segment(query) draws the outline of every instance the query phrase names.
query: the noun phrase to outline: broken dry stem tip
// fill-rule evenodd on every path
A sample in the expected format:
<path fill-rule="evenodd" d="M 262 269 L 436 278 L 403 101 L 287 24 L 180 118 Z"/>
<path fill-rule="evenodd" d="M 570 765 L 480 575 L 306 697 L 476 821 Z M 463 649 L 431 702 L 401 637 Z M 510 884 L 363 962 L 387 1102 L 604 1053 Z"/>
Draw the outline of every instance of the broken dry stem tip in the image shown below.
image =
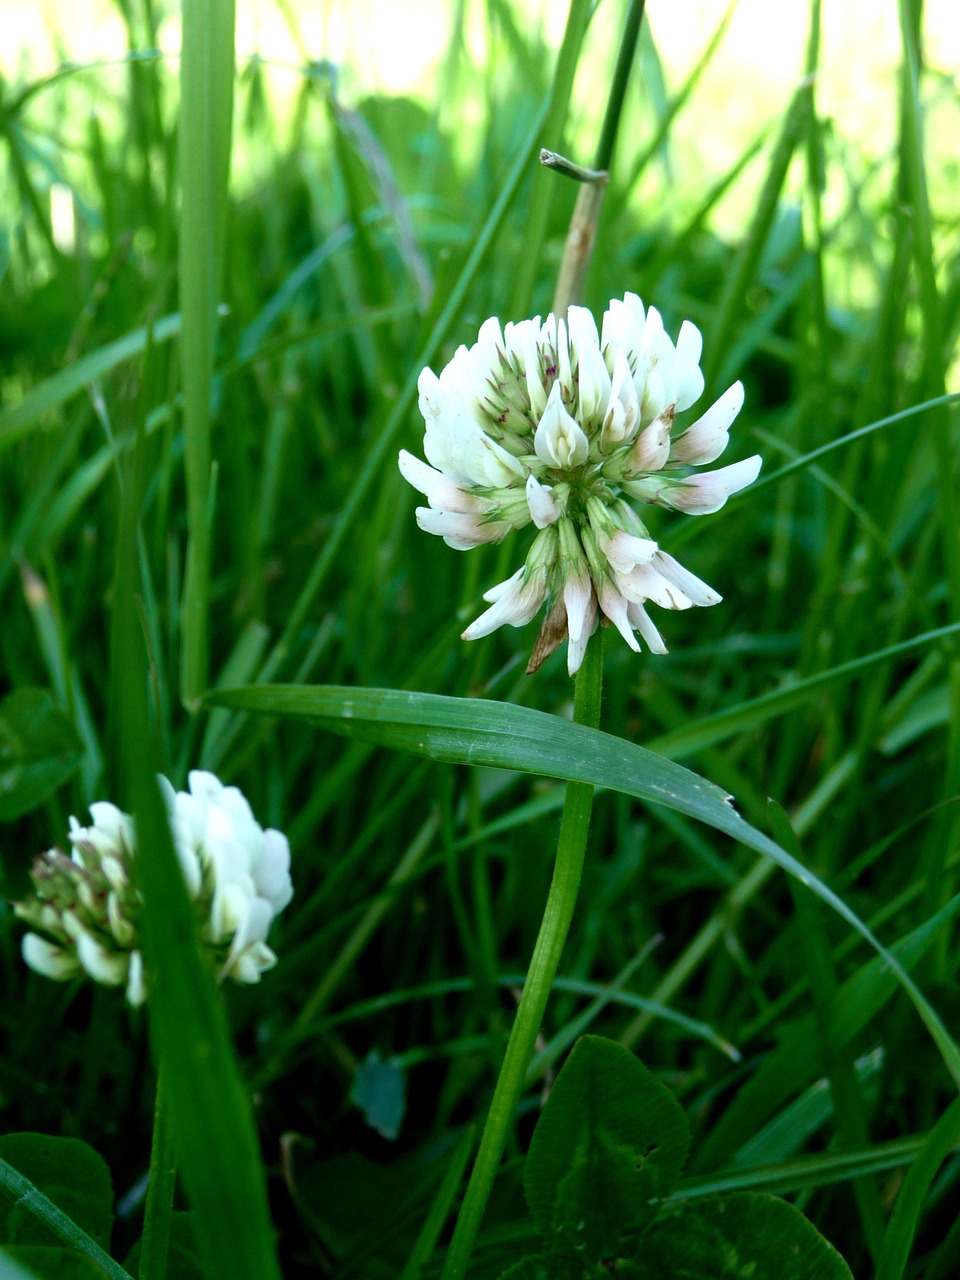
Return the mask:
<path fill-rule="evenodd" d="M 540 150 L 539 160 L 542 165 L 576 181 L 597 186 L 605 186 L 609 179 L 609 172 L 605 169 L 592 169 L 579 165 L 555 152 L 545 149 Z"/>

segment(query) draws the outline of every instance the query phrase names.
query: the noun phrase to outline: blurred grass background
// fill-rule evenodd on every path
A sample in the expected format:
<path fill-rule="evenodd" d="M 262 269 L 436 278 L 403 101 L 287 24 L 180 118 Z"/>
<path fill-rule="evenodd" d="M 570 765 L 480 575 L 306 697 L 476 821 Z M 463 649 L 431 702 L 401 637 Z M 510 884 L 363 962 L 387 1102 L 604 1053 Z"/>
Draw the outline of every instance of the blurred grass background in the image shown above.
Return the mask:
<path fill-rule="evenodd" d="M 398 1275 L 460 1130 L 487 1099 L 545 892 L 563 789 L 519 775 L 440 767 L 222 710 L 190 716 L 181 705 L 182 598 L 187 531 L 178 303 L 177 19 L 173 6 L 142 0 L 47 10 L 7 1 L 0 128 L 0 668 L 4 688 L 47 687 L 78 731 L 82 754 L 71 781 L 3 830 L 3 894 L 23 893 L 31 854 L 57 841 L 90 800 L 116 795 L 119 771 L 111 696 L 124 658 L 110 642 L 119 506 L 137 425 L 145 427 L 139 611 L 164 766 L 178 784 L 199 764 L 244 787 L 260 820 L 290 833 L 298 898 L 275 930 L 280 964 L 258 989 L 229 993 L 229 1012 L 255 1101 L 286 1274 Z M 956 68 L 960 29 L 949 3 L 824 6 L 741 4 L 651 5 L 585 300 L 597 311 L 630 288 L 661 309 L 672 334 L 689 317 L 705 331 L 706 402 L 739 376 L 748 392 L 727 460 L 763 452 L 762 482 L 715 519 L 658 521 L 654 533 L 727 598 L 721 607 L 663 618 L 670 655 L 660 660 L 609 646 L 604 727 L 686 763 L 729 790 L 750 822 L 766 828 L 768 795 L 788 809 L 806 859 L 892 946 L 934 916 L 956 892 L 960 736 L 958 660 L 950 637 L 908 643 L 960 620 L 954 412 L 942 407 L 903 419 L 767 482 L 779 467 L 955 388 L 960 286 Z M 418 532 L 395 448 L 418 448 L 423 426 L 402 390 L 432 342 L 434 369 L 491 314 L 515 318 L 547 309 L 576 189 L 534 166 L 564 15 L 554 6 L 465 1 L 459 5 L 240 6 L 232 174 L 213 368 L 211 452 L 217 466 L 209 605 L 210 682 L 317 681 L 491 696 L 564 712 L 572 692 L 558 655 L 532 680 L 522 675 L 534 627 L 464 646 L 457 636 L 485 588 L 521 563 L 524 540 L 461 555 Z M 860 1274 L 867 1274 L 907 1160 L 951 1096 L 942 1062 L 893 986 L 866 1000 L 868 952 L 837 920 L 798 911 L 782 879 L 744 850 L 678 816 L 607 794 L 598 800 L 584 893 L 548 1022 L 539 1085 L 576 1026 L 623 1038 L 675 1088 L 698 1128 L 697 1189 L 728 1164 L 798 1201 Z M 135 1238 L 149 1148 L 152 1082 L 143 1030 L 109 992 L 58 987 L 24 973 L 11 919 L 2 931 L 0 1102 L 3 1126 L 82 1135 L 108 1158 L 123 1210 L 114 1253 Z M 604 101 L 621 7 L 603 3 L 589 27 L 560 149 L 588 163 Z M 960 1159 L 950 1157 L 925 1201 L 911 1275 L 948 1278 L 957 1260 Z M 951 1026 L 957 1019 L 955 936 L 949 913 L 930 929 L 916 975 Z M 372 1077 L 405 1097 L 398 1137 L 380 1137 L 349 1096 Z M 810 988 L 829 1000 L 801 944 L 815 936 L 847 1001 L 819 1039 L 810 1020 Z M 508 1241 L 523 1237 L 516 1183 L 506 1174 L 494 1220 Z M 806 1044 L 801 1070 L 777 1072 L 776 1046 Z M 855 1188 L 832 1172 L 849 1149 L 860 1153 Z M 919 101 L 904 48 L 922 56 Z M 846 1105 L 815 1083 L 826 1072 Z"/>

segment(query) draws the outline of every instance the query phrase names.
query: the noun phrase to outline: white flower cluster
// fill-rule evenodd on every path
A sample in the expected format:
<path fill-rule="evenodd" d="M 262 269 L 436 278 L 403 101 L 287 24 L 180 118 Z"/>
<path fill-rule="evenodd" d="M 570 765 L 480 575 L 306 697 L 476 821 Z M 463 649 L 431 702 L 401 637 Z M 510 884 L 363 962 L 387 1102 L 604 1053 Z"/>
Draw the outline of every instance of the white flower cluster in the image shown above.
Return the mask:
<path fill-rule="evenodd" d="M 63 980 L 86 975 L 105 985 L 125 986 L 128 1002 L 139 1006 L 147 995 L 139 935 L 140 897 L 133 881 L 137 844 L 133 820 L 108 801 L 91 804 L 92 825 L 85 827 L 70 818 L 70 855 L 54 848 L 36 858 L 31 873 L 36 895 L 15 905 L 16 914 L 39 932 L 27 932 L 21 948 L 26 964 L 47 977 Z M 173 840 L 187 888 L 197 912 L 201 939 L 221 978 L 253 984 L 277 959 L 265 941 L 273 919 L 292 899 L 289 843 L 281 832 L 258 825 L 244 796 L 237 788 L 225 786 L 210 772 L 190 772 L 188 792 L 176 792 L 167 779 L 161 778 Z"/>
<path fill-rule="evenodd" d="M 638 631 L 653 653 L 667 650 L 645 608 L 649 601 L 669 610 L 712 605 L 722 597 L 656 546 L 627 497 L 699 515 L 713 512 L 758 476 L 759 455 L 713 471 L 690 475 L 689 468 L 715 461 L 727 446 L 729 428 L 743 404 L 743 386 L 737 381 L 698 420 L 675 432 L 675 417 L 694 404 L 705 387 L 699 364 L 703 339 L 695 326 L 685 321 L 674 346 L 657 311 L 629 293 L 609 304 L 599 333 L 590 310 L 570 306 L 565 321 L 552 315 L 502 326 L 496 318 L 485 322 L 472 349 L 461 346 L 439 377 L 425 368 L 419 379 L 420 405 L 426 424 L 424 450 L 429 465 L 404 450 L 399 458 L 401 473 L 429 502 L 416 510 L 419 526 L 460 550 L 496 541 L 532 522 L 539 529 L 522 568 L 483 596 L 492 605 L 463 634 L 474 640 L 504 624 L 523 626 L 549 601 L 550 608 L 531 668 L 568 637 L 568 670 L 577 671 L 600 613 L 612 622 L 635 651 Z"/>

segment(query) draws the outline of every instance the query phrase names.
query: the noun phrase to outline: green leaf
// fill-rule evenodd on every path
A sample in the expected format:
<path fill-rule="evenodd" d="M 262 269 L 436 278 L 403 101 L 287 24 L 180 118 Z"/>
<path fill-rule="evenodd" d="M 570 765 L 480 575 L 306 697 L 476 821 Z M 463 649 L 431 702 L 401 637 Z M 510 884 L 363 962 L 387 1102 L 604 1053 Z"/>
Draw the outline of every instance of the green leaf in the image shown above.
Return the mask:
<path fill-rule="evenodd" d="M 57 706 L 47 691 L 35 688 L 21 688 L 7 695 L 0 704 L 0 821 L 9 821 L 36 808 L 78 769 L 83 751 L 79 737 L 71 721 Z"/>
<path fill-rule="evenodd" d="M 664 1214 L 642 1238 L 637 1258 L 621 1273 L 639 1280 L 784 1280 L 852 1280 L 852 1274 L 841 1256 L 794 1207 L 779 1198 L 757 1193 L 738 1193 L 686 1204 Z"/>
<path fill-rule="evenodd" d="M 108 1249 L 113 1216 L 112 1209 L 113 1193 L 109 1170 L 98 1153 L 81 1140 L 31 1133 L 16 1133 L 0 1137 L 0 1157 L 57 1206 L 84 1232 L 104 1249 Z M 5 1197 L 0 1200 L 0 1239 L 6 1244 L 29 1245 L 51 1245 L 51 1228 L 29 1198 L 10 1203 Z"/>
<path fill-rule="evenodd" d="M 172 1215 L 167 1264 L 167 1274 L 176 1280 L 205 1280 L 205 1274 L 203 1270 L 196 1239 L 194 1211 L 176 1212 Z M 142 1241 L 138 1240 L 124 1261 L 125 1268 L 133 1275 L 138 1274 Z"/>
<path fill-rule="evenodd" d="M 526 1161 L 524 1183 L 527 1200 L 538 1228 L 559 1243 L 583 1250 L 594 1260 L 632 1255 L 636 1236 L 655 1216 L 657 1202 L 669 1193 L 681 1172 L 689 1147 L 689 1128 L 685 1114 L 668 1089 L 639 1062 L 631 1052 L 614 1041 L 586 1035 L 578 1041 L 558 1077 L 537 1126 Z"/>
<path fill-rule="evenodd" d="M 722 789 L 686 769 L 639 746 L 587 726 L 513 704 L 408 691 L 330 686 L 265 685 L 210 693 L 206 702 L 250 712 L 314 720 L 329 731 L 447 762 L 505 768 L 582 782 L 619 791 L 644 801 L 663 804 L 707 824 L 767 856 L 815 894 L 864 938 L 889 966 L 931 1034 L 955 1083 L 960 1087 L 960 1051 L 941 1019 L 893 955 L 882 945 L 864 922 L 825 884 L 784 849 L 741 818 Z"/>
<path fill-rule="evenodd" d="M 356 1070 L 350 1093 L 350 1099 L 363 1113 L 367 1124 L 387 1140 L 394 1140 L 398 1136 L 405 1109 L 405 1083 L 402 1068 L 396 1059 L 384 1061 L 376 1051 L 372 1051 Z"/>

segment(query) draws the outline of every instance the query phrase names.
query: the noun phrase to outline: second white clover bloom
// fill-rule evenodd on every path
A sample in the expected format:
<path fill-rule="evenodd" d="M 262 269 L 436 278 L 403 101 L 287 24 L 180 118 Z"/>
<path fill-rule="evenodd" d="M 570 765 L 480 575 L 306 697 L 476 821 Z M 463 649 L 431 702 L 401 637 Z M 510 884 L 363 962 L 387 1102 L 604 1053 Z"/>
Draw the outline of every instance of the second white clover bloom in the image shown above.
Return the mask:
<path fill-rule="evenodd" d="M 522 567 L 483 597 L 492 605 L 463 634 L 473 640 L 505 624 L 523 626 L 547 603 L 548 612 L 530 670 L 567 637 L 569 672 L 575 673 L 601 615 L 637 650 L 637 632 L 653 653 L 667 652 L 661 636 L 645 609 L 647 602 L 672 610 L 717 604 L 721 596 L 656 546 L 628 498 L 697 515 L 719 511 L 729 496 L 753 482 L 762 466 L 758 455 L 713 471 L 691 473 L 689 468 L 713 462 L 726 448 L 732 423 L 743 404 L 743 386 L 736 381 L 705 413 L 685 427 L 676 421 L 702 394 L 701 334 L 685 321 L 674 345 L 658 312 L 631 293 L 610 303 L 599 330 L 589 310 L 572 306 L 561 320 L 553 315 L 501 326 L 496 318 L 485 321 L 472 348 L 461 347 L 439 376 L 425 368 L 419 381 L 427 463 L 402 450 L 400 471 L 430 504 L 417 509 L 418 524 L 459 550 L 497 541 L 532 522 L 539 531 Z"/>
<path fill-rule="evenodd" d="M 36 859 L 31 872 L 35 895 L 14 905 L 16 914 L 32 927 L 22 941 L 23 958 L 32 969 L 58 981 L 86 975 L 101 984 L 125 987 L 129 1004 L 140 1005 L 147 996 L 140 940 L 140 897 L 134 883 L 137 842 L 134 820 L 106 801 L 90 805 L 92 824 L 83 828 L 75 818 L 70 818 L 70 855 L 53 848 Z M 201 940 L 219 978 L 252 984 L 277 961 L 266 940 L 273 919 L 292 899 L 289 843 L 281 832 L 259 826 L 243 794 L 206 771 L 191 772 L 186 792 L 176 792 L 166 778 L 161 779 L 173 841 L 186 887 L 196 909 Z"/>
<path fill-rule="evenodd" d="M 199 885 L 196 896 L 209 893 L 209 906 L 201 926 L 201 938 L 223 954 L 219 975 L 245 982 L 257 982 L 260 972 L 273 966 L 277 958 L 264 941 L 273 919 L 291 900 L 293 891 L 289 873 L 290 856 L 287 838 L 277 830 L 262 828 L 256 821 L 246 799 L 237 787 L 224 786 L 214 774 L 198 770 L 189 773 L 187 792 L 176 792 L 167 780 L 161 777 L 174 841 L 182 867 L 190 868 Z"/>

